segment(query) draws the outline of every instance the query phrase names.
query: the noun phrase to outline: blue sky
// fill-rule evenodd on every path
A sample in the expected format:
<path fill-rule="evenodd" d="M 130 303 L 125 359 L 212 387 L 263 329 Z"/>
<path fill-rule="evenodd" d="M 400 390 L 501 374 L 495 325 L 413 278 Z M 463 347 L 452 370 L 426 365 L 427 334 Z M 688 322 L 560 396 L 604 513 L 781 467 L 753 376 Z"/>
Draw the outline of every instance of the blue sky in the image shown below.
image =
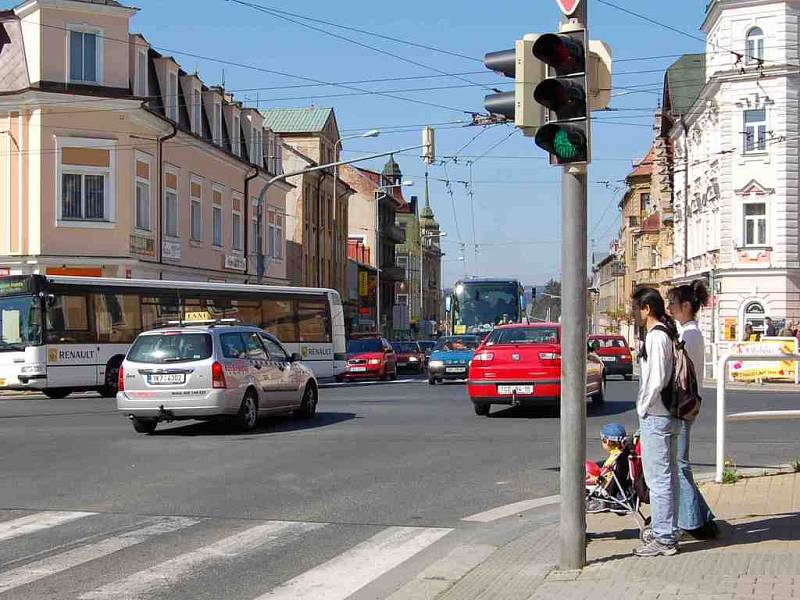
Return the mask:
<path fill-rule="evenodd" d="M 321 80 L 339 82 L 476 72 L 461 76 L 471 82 L 510 89 L 510 80 L 491 74 L 477 62 L 314 23 L 310 24 L 430 67 L 424 68 L 283 20 L 227 0 L 135 0 L 141 10 L 132 23 L 153 45 L 169 49 L 186 70 L 198 69 L 208 85 L 224 81 L 229 90 L 275 87 L 279 89 L 235 92 L 236 98 L 266 106 L 334 106 L 343 135 L 362 130 L 428 123 L 451 123 L 437 129 L 437 154 L 450 157 L 481 131 L 452 122 L 469 118 L 462 112 L 371 95 L 308 98 L 334 94 L 353 94 L 352 90 L 333 87 L 284 88 L 309 82 L 180 55 L 180 51 Z M 464 275 L 519 277 L 525 284 L 541 284 L 560 273 L 560 171 L 547 165 L 543 151 L 518 133 L 503 141 L 513 129 L 500 125 L 486 130 L 461 152 L 458 161 L 430 167 L 432 205 L 446 235 L 445 285 Z M 622 181 L 635 160 L 645 155 L 652 137 L 652 114 L 659 100 L 663 71 L 674 58 L 635 59 L 702 51 L 703 44 L 592 1 L 590 8 L 591 38 L 607 41 L 614 55 L 614 87 L 640 86 L 648 91 L 614 97 L 612 107 L 628 110 L 600 114 L 593 128 L 595 160 L 590 169 L 589 228 L 597 252 L 606 249 L 618 226 L 617 202 L 621 196 Z M 526 32 L 546 32 L 556 29 L 558 16 L 555 0 L 507 0 L 497 3 L 410 0 L 378 3 L 356 0 L 343 2 L 247 0 L 255 3 L 445 49 L 481 60 L 485 52 L 507 48 Z M 352 84 L 368 90 L 392 90 L 393 94 L 467 111 L 482 112 L 485 89 L 452 77 Z M 667 11 L 662 0 L 615 0 L 618 4 L 698 36 L 706 2 L 700 0 L 672 0 Z M 378 138 L 345 142 L 346 158 L 356 157 L 358 151 L 377 152 L 419 144 L 420 131 L 414 128 L 406 132 L 388 130 Z M 425 166 L 416 156 L 396 156 L 405 175 L 417 184 L 404 192 L 422 197 Z M 474 220 L 465 182 L 471 179 L 467 162 L 500 143 L 472 166 Z M 394 93 L 398 89 L 461 86 L 447 89 Z M 18 3 L 0 0 L 0 8 L 11 7 Z M 452 199 L 442 179 L 451 179 Z M 382 162 L 368 165 L 380 169 Z"/>

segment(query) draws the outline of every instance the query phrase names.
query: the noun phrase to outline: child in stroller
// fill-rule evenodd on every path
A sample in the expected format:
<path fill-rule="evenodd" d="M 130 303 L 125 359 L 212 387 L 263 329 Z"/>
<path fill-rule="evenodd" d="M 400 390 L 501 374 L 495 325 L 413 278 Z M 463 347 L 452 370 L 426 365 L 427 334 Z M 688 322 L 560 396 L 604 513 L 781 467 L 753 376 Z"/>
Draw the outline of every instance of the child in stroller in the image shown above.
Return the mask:
<path fill-rule="evenodd" d="M 608 455 L 602 466 L 591 462 L 586 462 L 586 497 L 587 513 L 610 512 L 620 515 L 632 515 L 643 539 L 649 535 L 649 520 L 642 514 L 641 505 L 649 502 L 649 496 L 643 474 L 638 432 L 629 440 L 623 425 L 610 423 L 604 426 L 601 433 L 601 442 Z"/>

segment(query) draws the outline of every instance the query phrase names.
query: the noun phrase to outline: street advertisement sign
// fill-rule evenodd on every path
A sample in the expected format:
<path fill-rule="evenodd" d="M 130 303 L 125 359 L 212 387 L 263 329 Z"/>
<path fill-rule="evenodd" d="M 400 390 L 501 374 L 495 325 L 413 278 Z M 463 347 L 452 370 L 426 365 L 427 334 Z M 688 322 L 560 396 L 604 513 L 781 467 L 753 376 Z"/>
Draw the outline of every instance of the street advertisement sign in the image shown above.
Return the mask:
<path fill-rule="evenodd" d="M 742 383 L 763 382 L 781 382 L 798 383 L 798 370 L 796 361 L 786 360 L 768 362 L 750 361 L 731 361 L 729 369 L 729 380 Z M 798 339 L 790 337 L 766 337 L 757 342 L 740 342 L 732 345 L 732 351 L 738 354 L 773 354 L 778 357 L 782 355 L 798 353 Z"/>
<path fill-rule="evenodd" d="M 563 14 L 568 17 L 572 15 L 578 7 L 580 0 L 556 0 L 559 7 Z"/>

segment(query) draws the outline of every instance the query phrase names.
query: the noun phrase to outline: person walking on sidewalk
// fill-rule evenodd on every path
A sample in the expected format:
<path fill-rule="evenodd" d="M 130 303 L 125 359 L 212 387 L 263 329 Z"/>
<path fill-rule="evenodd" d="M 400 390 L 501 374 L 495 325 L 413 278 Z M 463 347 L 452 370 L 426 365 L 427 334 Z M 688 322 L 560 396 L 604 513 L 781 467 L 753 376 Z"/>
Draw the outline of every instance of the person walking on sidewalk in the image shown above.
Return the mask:
<path fill-rule="evenodd" d="M 712 512 L 695 483 L 690 458 L 690 438 L 693 421 L 680 420 L 680 433 L 678 439 L 679 495 L 678 524 L 679 530 L 699 539 L 710 539 L 718 536 L 718 529 Z M 696 280 L 690 284 L 674 287 L 668 293 L 668 312 L 675 319 L 680 340 L 684 342 L 686 350 L 694 366 L 699 382 L 702 382 L 705 360 L 704 340 L 696 319 L 699 310 L 708 304 L 709 294 L 702 280 Z"/>
<path fill-rule="evenodd" d="M 664 300 L 657 290 L 645 287 L 636 291 L 633 296 L 634 305 L 639 310 L 640 318 L 646 332 L 640 360 L 640 382 L 637 403 L 637 411 L 640 421 L 643 469 L 650 493 L 652 539 L 633 552 L 638 556 L 649 557 L 674 555 L 678 550 L 678 503 L 679 493 L 677 445 L 680 428 L 679 420 L 671 415 L 664 402 L 663 396 L 671 385 L 674 358 L 673 341 L 678 337 L 674 322 L 666 313 Z"/>

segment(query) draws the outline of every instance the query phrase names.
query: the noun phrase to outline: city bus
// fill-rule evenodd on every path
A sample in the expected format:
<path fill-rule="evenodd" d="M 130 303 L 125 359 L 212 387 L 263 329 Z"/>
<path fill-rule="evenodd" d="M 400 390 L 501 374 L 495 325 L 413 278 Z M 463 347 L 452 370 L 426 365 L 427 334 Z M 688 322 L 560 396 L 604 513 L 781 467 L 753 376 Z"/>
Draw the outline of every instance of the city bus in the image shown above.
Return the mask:
<path fill-rule="evenodd" d="M 26 275 L 0 277 L 0 390 L 38 390 L 52 398 L 62 398 L 74 391 L 96 390 L 107 396 L 115 395 L 118 369 L 130 345 L 140 332 L 181 322 L 229 320 L 258 326 L 277 337 L 291 353 L 298 352 L 319 379 L 341 378 L 346 369 L 346 346 L 343 309 L 338 292 L 327 289 L 284 287 L 219 283 Z"/>
<path fill-rule="evenodd" d="M 472 278 L 456 282 L 452 294 L 448 299 L 448 329 L 451 334 L 458 335 L 466 334 L 483 335 L 491 332 L 496 325 L 506 322 L 519 323 L 525 319 L 525 307 L 524 288 L 519 281 L 512 279 L 486 279 Z"/>

